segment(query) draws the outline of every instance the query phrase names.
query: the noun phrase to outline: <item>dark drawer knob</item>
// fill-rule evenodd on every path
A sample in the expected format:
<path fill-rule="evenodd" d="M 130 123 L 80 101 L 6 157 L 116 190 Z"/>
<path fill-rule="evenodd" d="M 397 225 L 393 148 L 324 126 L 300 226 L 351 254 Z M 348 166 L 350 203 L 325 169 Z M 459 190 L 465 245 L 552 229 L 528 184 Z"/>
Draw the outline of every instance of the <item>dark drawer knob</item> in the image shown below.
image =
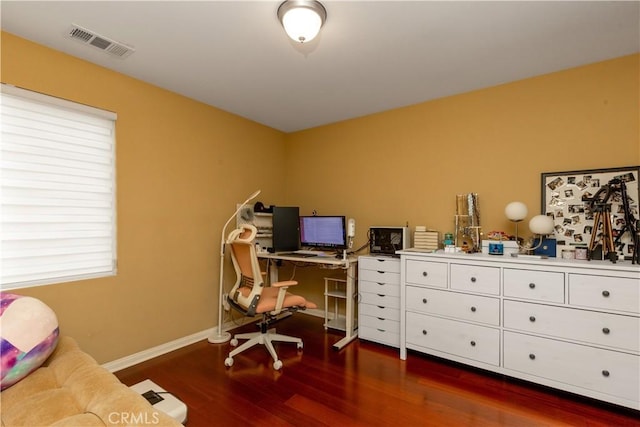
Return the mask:
<path fill-rule="evenodd" d="M 604 290 L 603 292 L 602 290 L 602 294 L 604 297 L 608 297 L 610 296 L 610 292 L 606 290 Z"/>
<path fill-rule="evenodd" d="M 423 335 L 427 335 L 427 331 L 425 330 L 423 330 L 422 333 Z"/>
<path fill-rule="evenodd" d="M 605 326 L 602 330 L 602 331 L 604 334 L 608 334 L 610 333 L 610 329 L 606 327 Z"/>
<path fill-rule="evenodd" d="M 477 281 L 476 277 L 471 277 L 471 279 L 470 279 L 472 283 L 475 283 Z"/>
<path fill-rule="evenodd" d="M 472 306 L 471 309 L 472 312 L 476 312 L 476 310 L 477 310 L 475 306 Z"/>
<path fill-rule="evenodd" d="M 529 287 L 530 289 L 534 289 L 536 287 L 535 283 L 529 283 Z"/>
<path fill-rule="evenodd" d="M 608 377 L 610 376 L 610 372 L 608 370 L 604 370 L 603 369 L 602 374 L 604 377 Z"/>
<path fill-rule="evenodd" d="M 382 286 L 384 286 L 384 283 L 382 282 L 375 282 L 379 285 Z"/>
<path fill-rule="evenodd" d="M 384 274 L 386 272 L 382 271 L 376 271 L 380 274 Z"/>
<path fill-rule="evenodd" d="M 530 316 L 529 319 L 531 322 L 535 322 L 536 320 L 535 316 Z"/>
<path fill-rule="evenodd" d="M 429 274 L 425 271 L 422 273 L 423 277 L 427 277 L 428 275 Z"/>
<path fill-rule="evenodd" d="M 475 341 L 471 341 L 470 344 L 473 348 L 474 347 L 476 346 L 476 342 Z"/>
<path fill-rule="evenodd" d="M 428 300 L 425 298 L 423 298 L 422 302 L 425 304 L 427 304 Z"/>
<path fill-rule="evenodd" d="M 535 354 L 531 354 L 533 353 L 529 354 L 529 358 L 532 360 L 535 360 L 536 357 Z"/>

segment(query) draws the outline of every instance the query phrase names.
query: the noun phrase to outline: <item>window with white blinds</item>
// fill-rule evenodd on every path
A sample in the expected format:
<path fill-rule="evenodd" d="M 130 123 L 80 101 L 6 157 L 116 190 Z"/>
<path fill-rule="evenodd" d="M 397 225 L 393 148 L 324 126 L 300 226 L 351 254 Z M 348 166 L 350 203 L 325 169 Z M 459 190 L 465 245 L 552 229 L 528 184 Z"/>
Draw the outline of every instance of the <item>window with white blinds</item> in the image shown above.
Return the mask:
<path fill-rule="evenodd" d="M 112 275 L 116 274 L 115 137 L 115 113 L 110 112 L 2 84 L 0 99 L 0 122 L 1 128 L 0 151 L 0 288 L 4 290 Z"/>

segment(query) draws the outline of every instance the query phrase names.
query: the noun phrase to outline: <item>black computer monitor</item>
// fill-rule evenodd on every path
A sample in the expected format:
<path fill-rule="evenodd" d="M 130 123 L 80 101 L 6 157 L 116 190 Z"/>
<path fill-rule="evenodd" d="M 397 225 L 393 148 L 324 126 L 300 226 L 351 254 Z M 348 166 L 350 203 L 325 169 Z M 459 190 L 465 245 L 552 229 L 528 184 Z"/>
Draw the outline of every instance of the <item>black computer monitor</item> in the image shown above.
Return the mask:
<path fill-rule="evenodd" d="M 273 252 L 279 252 L 294 251 L 299 249 L 299 207 L 284 207 L 274 206 L 272 215 L 273 227 L 273 235 L 272 248 Z"/>
<path fill-rule="evenodd" d="M 301 247 L 307 247 L 329 249 L 347 249 L 346 232 L 346 223 L 345 216 L 300 216 L 299 220 L 300 240 Z"/>

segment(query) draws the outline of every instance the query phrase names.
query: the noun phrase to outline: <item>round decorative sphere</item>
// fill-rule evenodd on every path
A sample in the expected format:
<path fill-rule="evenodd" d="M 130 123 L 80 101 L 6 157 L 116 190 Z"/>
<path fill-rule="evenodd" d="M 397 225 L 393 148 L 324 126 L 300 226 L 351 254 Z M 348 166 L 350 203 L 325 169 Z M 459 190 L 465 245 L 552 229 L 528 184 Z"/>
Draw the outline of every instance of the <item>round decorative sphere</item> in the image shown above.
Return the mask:
<path fill-rule="evenodd" d="M 505 214 L 508 219 L 512 221 L 521 221 L 526 218 L 528 212 L 528 208 L 524 203 L 520 202 L 510 202 L 505 208 Z"/>
<path fill-rule="evenodd" d="M 1 377 L 0 382 L 2 390 L 16 383 L 41 366 L 53 351 L 57 343 L 59 331 L 57 318 L 53 310 L 41 301 L 35 298 L 7 293 L 0 293 L 0 349 Z"/>
<path fill-rule="evenodd" d="M 537 215 L 530 219 L 529 228 L 532 233 L 542 235 L 546 235 L 551 234 L 554 230 L 554 223 L 553 219 L 549 216 L 545 215 Z"/>

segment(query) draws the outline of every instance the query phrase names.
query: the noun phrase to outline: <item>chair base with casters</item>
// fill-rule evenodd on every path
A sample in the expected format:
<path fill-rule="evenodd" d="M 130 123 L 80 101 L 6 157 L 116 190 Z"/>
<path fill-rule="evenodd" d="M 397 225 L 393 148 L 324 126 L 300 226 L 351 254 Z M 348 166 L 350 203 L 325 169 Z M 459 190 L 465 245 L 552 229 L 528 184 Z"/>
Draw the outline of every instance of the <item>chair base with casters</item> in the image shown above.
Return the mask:
<path fill-rule="evenodd" d="M 252 347 L 257 344 L 264 345 L 274 360 L 273 365 L 274 370 L 280 370 L 283 365 L 277 354 L 272 342 L 287 342 L 296 343 L 297 349 L 302 351 L 303 347 L 303 341 L 299 338 L 276 333 L 275 328 L 268 329 L 269 323 L 268 316 L 263 316 L 263 320 L 260 324 L 260 332 L 236 334 L 230 342 L 231 347 L 235 347 L 239 344 L 238 340 L 248 340 L 238 347 L 231 351 L 225 361 L 225 366 L 229 367 L 233 366 L 234 361 L 232 357 Z"/>

